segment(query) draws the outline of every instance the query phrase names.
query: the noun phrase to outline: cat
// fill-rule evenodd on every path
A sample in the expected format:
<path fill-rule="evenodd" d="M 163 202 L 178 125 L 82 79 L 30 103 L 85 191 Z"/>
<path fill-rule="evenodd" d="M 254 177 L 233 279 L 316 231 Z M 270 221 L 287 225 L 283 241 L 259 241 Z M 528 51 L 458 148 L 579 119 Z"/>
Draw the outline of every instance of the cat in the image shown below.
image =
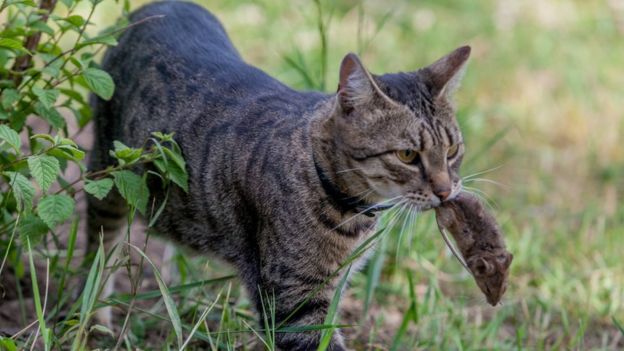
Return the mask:
<path fill-rule="evenodd" d="M 140 8 L 130 16 L 131 23 L 152 18 L 123 32 L 116 47 L 107 50 L 101 66 L 112 75 L 117 87 L 110 102 L 95 98 L 94 113 L 96 135 L 89 168 L 98 170 L 115 163 L 109 152 L 115 139 L 138 148 L 155 131 L 174 133 L 186 160 L 189 182 L 188 194 L 176 187 L 171 189 L 167 204 L 155 225 L 156 231 L 193 250 L 223 259 L 235 267 L 259 314 L 262 314 L 261 293 L 276 297 L 275 323 L 293 327 L 323 324 L 341 276 L 331 276 L 358 245 L 372 235 L 381 212 L 389 206 L 408 204 L 423 212 L 455 197 L 462 188 L 458 172 L 465 149 L 450 98 L 459 83 L 471 49 L 462 46 L 429 66 L 410 73 L 375 75 L 369 73 L 355 54 L 347 54 L 341 63 L 337 93 L 296 91 L 243 61 L 219 21 L 212 14 L 198 5 L 178 1 L 153 3 Z M 90 251 L 97 247 L 99 234 L 103 231 L 105 248 L 120 239 L 128 209 L 118 192 L 112 192 L 103 200 L 88 198 Z M 313 350 L 318 347 L 320 331 L 276 334 L 276 345 L 283 350 Z M 345 350 L 344 341 L 339 331 L 334 332 L 328 350 Z M 150 193 L 161 201 L 164 196 L 161 184 L 150 184 Z M 320 287 L 320 291 L 306 301 L 306 297 Z M 364 264 L 364 257 L 355 266 Z"/>

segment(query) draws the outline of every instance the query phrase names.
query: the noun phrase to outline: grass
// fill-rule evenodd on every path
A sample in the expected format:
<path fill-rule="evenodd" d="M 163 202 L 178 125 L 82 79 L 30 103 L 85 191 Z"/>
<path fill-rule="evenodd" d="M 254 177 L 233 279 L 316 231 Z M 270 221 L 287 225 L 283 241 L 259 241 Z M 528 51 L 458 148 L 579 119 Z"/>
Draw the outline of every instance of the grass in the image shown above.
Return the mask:
<path fill-rule="evenodd" d="M 385 350 L 446 349 L 475 350 L 620 349 L 624 348 L 624 266 L 622 262 L 624 223 L 624 149 L 621 145 L 624 128 L 621 99 L 624 93 L 624 33 L 618 24 L 624 16 L 605 2 L 557 1 L 432 1 L 396 1 L 389 4 L 376 1 L 216 1 L 204 2 L 220 17 L 237 47 L 246 59 L 296 88 L 332 90 L 336 86 L 338 65 L 345 52 L 356 51 L 373 73 L 413 70 L 466 43 L 473 46 L 473 56 L 457 98 L 458 114 L 468 149 L 462 174 L 469 175 L 490 169 L 466 185 L 486 193 L 506 234 L 509 250 L 514 253 L 509 289 L 501 307 L 488 307 L 473 281 L 450 254 L 436 230 L 432 214 L 425 213 L 401 232 L 401 224 L 385 236 L 362 273 L 354 273 L 345 294 L 342 314 L 331 313 L 326 325 L 349 325 L 343 329 L 354 349 Z M 46 348 L 81 347 L 83 333 L 91 335 L 89 347 L 118 345 L 122 349 L 206 349 L 217 350 L 250 349 L 255 343 L 272 350 L 274 325 L 256 322 L 249 300 L 227 266 L 203 257 L 190 257 L 183 251 L 174 256 L 177 280 L 167 286 L 159 279 L 157 250 L 141 247 L 143 238 L 133 241 L 134 261 L 93 265 L 91 292 L 96 292 L 111 269 L 127 270 L 135 287 L 94 304 L 89 293 L 75 301 L 63 286 L 85 272 L 69 264 L 74 254 L 77 227 L 71 229 L 69 247 L 57 251 L 51 246 L 35 246 L 25 254 L 42 265 L 31 285 L 2 286 L 17 291 L 19 330 L 0 340 L 0 347 Z M 112 340 L 96 329 L 85 329 L 84 322 L 103 304 L 113 305 L 120 319 L 127 316 L 127 333 Z M 16 257 L 8 257 L 2 277 L 9 271 L 22 277 L 27 267 Z M 109 13 L 95 14 L 94 20 L 101 29 L 121 12 L 109 4 Z M 57 323 L 57 301 L 76 312 Z M 269 294 L 264 301 L 269 312 L 275 303 Z M 49 291 L 58 291 L 52 300 L 45 298 Z M 142 255 L 149 264 L 137 266 Z M 46 283 L 62 282 L 55 290 Z M 35 292 L 34 306 L 28 299 Z"/>

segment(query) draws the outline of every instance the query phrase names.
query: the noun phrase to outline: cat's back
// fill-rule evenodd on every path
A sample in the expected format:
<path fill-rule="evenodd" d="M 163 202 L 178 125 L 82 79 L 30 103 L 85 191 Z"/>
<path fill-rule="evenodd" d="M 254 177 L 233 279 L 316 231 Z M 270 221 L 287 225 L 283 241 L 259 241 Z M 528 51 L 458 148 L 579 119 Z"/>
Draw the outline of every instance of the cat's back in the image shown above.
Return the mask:
<path fill-rule="evenodd" d="M 262 91 L 278 92 L 283 95 L 294 92 L 260 70 L 244 62 L 230 40 L 223 26 L 213 14 L 199 5 L 183 1 L 164 1 L 149 4 L 133 12 L 129 18 L 131 26 L 119 39 L 119 45 L 109 50 L 104 57 L 103 64 L 104 69 L 110 72 L 118 87 L 116 95 L 124 100 L 137 94 L 139 90 L 145 91 L 140 98 L 144 100 L 157 94 L 149 91 L 153 87 L 160 87 L 164 85 L 175 86 L 177 91 L 182 90 L 186 91 L 179 98 L 189 98 L 196 93 L 222 100 L 235 95 L 238 99 L 253 98 L 256 93 Z"/>
<path fill-rule="evenodd" d="M 131 42 L 144 47 L 157 47 L 163 50 L 161 54 L 170 55 L 174 58 L 189 60 L 188 64 L 204 62 L 229 62 L 242 63 L 240 56 L 228 37 L 224 28 L 217 18 L 205 8 L 193 3 L 182 1 L 164 1 L 149 4 L 138 9 L 131 14 L 129 19 L 132 26 L 121 39 L 127 42 Z M 122 45 L 130 43 L 119 43 Z"/>

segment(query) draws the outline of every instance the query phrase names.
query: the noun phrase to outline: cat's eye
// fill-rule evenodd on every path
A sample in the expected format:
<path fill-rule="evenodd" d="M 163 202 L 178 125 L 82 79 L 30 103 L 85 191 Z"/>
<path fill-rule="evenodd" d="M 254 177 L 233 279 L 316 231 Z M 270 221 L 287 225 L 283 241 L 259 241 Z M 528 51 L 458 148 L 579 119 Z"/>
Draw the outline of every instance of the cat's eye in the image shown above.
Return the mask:
<path fill-rule="evenodd" d="M 407 149 L 405 150 L 400 150 L 396 152 L 396 154 L 400 161 L 405 162 L 403 163 L 409 164 L 414 163 L 418 156 L 418 152 L 414 150 Z"/>
<path fill-rule="evenodd" d="M 450 159 L 452 158 L 458 153 L 459 149 L 459 144 L 455 144 L 451 146 L 450 146 L 447 151 L 447 158 Z"/>

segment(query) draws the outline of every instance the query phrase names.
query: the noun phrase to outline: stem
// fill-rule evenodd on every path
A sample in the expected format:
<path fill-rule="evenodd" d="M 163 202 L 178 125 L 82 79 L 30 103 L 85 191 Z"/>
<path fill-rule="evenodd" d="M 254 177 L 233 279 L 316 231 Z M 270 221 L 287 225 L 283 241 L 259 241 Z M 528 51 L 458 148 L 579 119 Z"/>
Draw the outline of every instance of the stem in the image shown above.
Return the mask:
<path fill-rule="evenodd" d="M 13 73 L 11 79 L 13 80 L 15 87 L 18 87 L 22 81 L 23 77 L 19 72 L 22 72 L 28 69 L 32 64 L 32 59 L 33 57 L 30 53 L 36 50 L 38 44 L 41 38 L 41 30 L 25 38 L 24 46 L 28 51 L 28 53 L 16 58 L 12 69 Z M 46 23 L 49 16 L 56 6 L 57 0 L 41 0 L 39 8 L 43 14 L 41 20 Z M 0 11 L 6 6 L 5 1 L 3 1 Z"/>

